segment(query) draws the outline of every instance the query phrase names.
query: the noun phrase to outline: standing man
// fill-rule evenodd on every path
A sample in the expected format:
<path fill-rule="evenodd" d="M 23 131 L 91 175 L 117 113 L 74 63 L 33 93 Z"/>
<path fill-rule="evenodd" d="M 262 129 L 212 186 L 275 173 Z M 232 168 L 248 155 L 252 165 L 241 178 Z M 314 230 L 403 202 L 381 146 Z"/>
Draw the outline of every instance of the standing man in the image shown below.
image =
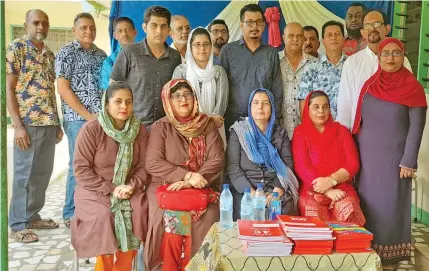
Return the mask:
<path fill-rule="evenodd" d="M 124 45 L 133 44 L 137 33 L 134 23 L 130 18 L 126 17 L 118 17 L 113 22 L 113 35 L 114 39 L 118 41 L 120 45 L 120 47 L 108 57 L 104 61 L 102 66 L 101 73 L 100 88 L 105 91 L 109 85 L 110 75 L 112 68 L 121 49 Z"/>
<path fill-rule="evenodd" d="M 213 64 L 216 65 L 220 65 L 220 58 L 221 50 L 224 45 L 228 43 L 229 37 L 229 30 L 227 25 L 224 20 L 220 19 L 215 19 L 210 23 L 208 27 L 208 31 L 209 31 L 212 43 L 213 57 Z"/>
<path fill-rule="evenodd" d="M 74 193 L 76 182 L 73 171 L 73 162 L 75 142 L 80 129 L 86 122 L 97 118 L 97 114 L 101 109 L 102 90 L 100 88 L 100 73 L 102 64 L 106 56 L 105 52 L 100 49 L 93 43 L 96 37 L 96 26 L 92 15 L 88 13 L 80 13 L 75 18 L 72 30 L 75 35 L 75 40 L 61 49 L 57 54 L 55 63 L 57 80 L 57 89 L 62 99 L 62 108 L 64 119 L 64 129 L 68 139 L 69 151 L 69 166 L 66 189 L 66 195 L 63 213 L 64 223 L 68 228 L 70 225 L 70 220 L 74 214 Z"/>
<path fill-rule="evenodd" d="M 352 3 L 348 8 L 346 14 L 345 22 L 346 24 L 347 36 L 344 43 L 343 48 L 343 52 L 348 56 L 349 56 L 365 48 L 367 43 L 367 41 L 363 38 L 361 34 L 361 30 L 363 25 L 363 18 L 367 10 L 364 4 L 360 3 Z"/>
<path fill-rule="evenodd" d="M 325 54 L 321 54 L 318 60 L 308 64 L 305 69 L 301 80 L 298 98 L 300 101 L 300 108 L 301 116 L 303 111 L 305 98 L 312 90 L 322 90 L 329 96 L 331 113 L 333 118 L 336 119 L 337 103 L 337 98 L 342 69 L 346 56 L 342 53 L 342 49 L 344 41 L 344 27 L 342 23 L 335 21 L 329 21 L 322 26 L 322 34 L 323 44 L 325 48 Z"/>
<path fill-rule="evenodd" d="M 38 242 L 38 236 L 29 229 L 56 229 L 59 225 L 50 219 L 42 220 L 39 214 L 45 203 L 45 193 L 49 183 L 53 169 L 55 150 L 55 144 L 62 140 L 63 133 L 61 129 L 57 110 L 54 85 L 55 77 L 54 63 L 55 58 L 53 53 L 44 43 L 49 31 L 49 18 L 45 12 L 35 9 L 26 13 L 24 26 L 27 34 L 11 42 L 6 51 L 6 80 L 7 108 L 12 119 L 14 131 L 13 178 L 13 189 L 9 212 L 9 225 L 12 231 L 13 238 L 20 243 Z"/>
<path fill-rule="evenodd" d="M 185 60 L 186 54 L 188 38 L 189 34 L 190 34 L 191 28 L 189 21 L 185 16 L 181 15 L 176 15 L 171 17 L 170 30 L 170 36 L 173 40 L 172 45 L 171 43 L 170 47 L 176 50 L 180 53 L 181 57 L 181 63 L 183 64 L 187 62 Z"/>
<path fill-rule="evenodd" d="M 353 127 L 358 99 L 362 88 L 364 84 L 378 69 L 378 57 L 379 53 L 378 48 L 379 44 L 383 41 L 390 31 L 391 27 L 388 21 L 388 17 L 383 13 L 379 11 L 369 11 L 364 18 L 363 28 L 361 31 L 362 37 L 368 41 L 368 46 L 364 49 L 349 57 L 345 62 L 343 68 L 337 102 L 338 104 L 338 112 L 337 121 L 350 129 Z M 412 72 L 411 66 L 407 57 L 404 57 L 404 67 L 405 67 Z"/>
<path fill-rule="evenodd" d="M 303 27 L 298 23 L 292 22 L 285 25 L 283 38 L 285 45 L 284 51 L 279 52 L 283 87 L 283 100 L 282 113 L 281 126 L 287 130 L 289 139 L 292 139 L 294 128 L 301 123 L 301 118 L 299 110 L 298 91 L 304 68 L 311 60 L 315 60 L 315 58 L 303 52 L 304 36 L 304 32 Z"/>
<path fill-rule="evenodd" d="M 261 37 L 264 31 L 265 23 L 262 8 L 256 4 L 250 4 L 243 7 L 240 12 L 240 25 L 243 35 L 240 40 L 227 44 L 223 47 L 221 55 L 221 65 L 227 73 L 229 84 L 229 103 L 225 115 L 225 128 L 228 136 L 230 126 L 241 117 L 246 117 L 248 110 L 248 100 L 252 91 L 258 88 L 265 88 L 269 90 L 274 94 L 276 113 L 277 118 L 281 118 L 281 109 L 283 94 L 279 59 L 277 50 L 274 48 L 262 43 Z"/>
<path fill-rule="evenodd" d="M 319 57 L 318 50 L 320 46 L 319 35 L 318 30 L 313 26 L 312 26 L 306 25 L 308 26 L 304 26 L 304 40 L 303 49 L 305 53 L 314 57 L 317 58 Z"/>
<path fill-rule="evenodd" d="M 169 27 L 171 18 L 171 13 L 166 8 L 159 6 L 153 6 L 145 9 L 144 18 L 143 29 L 146 34 L 146 38 L 139 43 L 135 43 L 125 47 L 119 54 L 113 68 L 110 79 L 114 81 L 126 81 L 131 87 L 133 91 L 134 114 L 147 128 L 155 121 L 165 116 L 161 98 L 161 91 L 163 87 L 172 77 L 173 71 L 181 62 L 180 54 L 175 50 L 166 44 L 166 40 L 170 31 Z"/>

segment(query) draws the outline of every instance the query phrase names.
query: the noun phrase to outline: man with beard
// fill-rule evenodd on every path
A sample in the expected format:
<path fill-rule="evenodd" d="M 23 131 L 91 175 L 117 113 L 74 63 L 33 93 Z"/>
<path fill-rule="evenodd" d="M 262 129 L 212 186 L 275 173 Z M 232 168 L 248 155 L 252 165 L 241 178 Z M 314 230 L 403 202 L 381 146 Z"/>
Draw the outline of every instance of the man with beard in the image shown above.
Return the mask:
<path fill-rule="evenodd" d="M 220 19 L 215 19 L 209 24 L 208 29 L 213 46 L 212 45 L 213 55 L 213 64 L 216 65 L 220 65 L 220 58 L 221 50 L 224 45 L 228 43 L 229 37 L 229 30 L 227 25 L 224 20 Z"/>
<path fill-rule="evenodd" d="M 308 26 L 304 26 L 304 40 L 303 49 L 305 53 L 312 56 L 317 58 L 319 57 L 318 50 L 320 46 L 319 35 L 318 31 L 314 26 L 306 25 Z"/>
<path fill-rule="evenodd" d="M 279 52 L 283 86 L 283 100 L 282 113 L 281 126 L 286 129 L 290 140 L 292 138 L 295 127 L 301 123 L 301 119 L 299 111 L 299 103 L 297 98 L 299 86 L 304 68 L 310 61 L 315 59 L 313 56 L 303 53 L 304 35 L 303 27 L 298 23 L 292 22 L 287 24 L 284 30 L 283 38 L 285 45 L 284 51 Z"/>
<path fill-rule="evenodd" d="M 283 93 L 279 57 L 276 49 L 267 45 L 263 44 L 261 38 L 265 27 L 265 23 L 262 8 L 256 4 L 250 4 L 243 7 L 240 12 L 240 25 L 243 35 L 240 40 L 227 44 L 223 47 L 221 55 L 221 65 L 227 73 L 229 84 L 229 103 L 225 115 L 225 129 L 228 137 L 230 126 L 241 117 L 246 117 L 248 112 L 248 100 L 251 92 L 258 88 L 264 88 L 269 90 L 274 94 L 276 113 L 277 118 L 281 118 L 281 108 L 283 97 Z"/>
<path fill-rule="evenodd" d="M 363 17 L 366 12 L 367 8 L 361 3 L 352 3 L 348 8 L 346 14 L 346 18 L 345 18 L 347 33 L 348 35 L 345 40 L 343 47 L 343 52 L 348 56 L 349 56 L 361 50 L 366 47 L 366 40 L 362 36 L 360 32 L 362 28 L 363 22 Z"/>
<path fill-rule="evenodd" d="M 113 38 L 119 42 L 119 48 L 108 57 L 104 60 L 101 72 L 100 88 L 105 90 L 109 87 L 110 74 L 117 57 L 120 52 L 122 47 L 126 45 L 134 43 L 135 38 L 137 33 L 134 23 L 130 18 L 126 17 L 117 17 L 113 22 Z"/>
<path fill-rule="evenodd" d="M 190 23 L 186 17 L 182 15 L 176 15 L 171 17 L 170 30 L 170 37 L 171 37 L 173 41 L 170 47 L 176 50 L 180 53 L 181 57 L 182 64 L 186 63 L 185 59 L 187 47 L 188 37 L 190 33 L 191 29 Z"/>
<path fill-rule="evenodd" d="M 368 44 L 366 48 L 349 57 L 344 64 L 340 84 L 340 89 L 337 100 L 338 108 L 338 112 L 337 121 L 350 129 L 353 127 L 358 99 L 362 88 L 364 84 L 378 69 L 378 47 L 380 43 L 387 35 L 392 28 L 388 22 L 388 18 L 382 11 L 371 11 L 365 14 L 363 28 L 361 31 L 362 37 L 367 40 Z M 404 57 L 404 66 L 411 71 L 411 66 L 407 57 Z"/>
<path fill-rule="evenodd" d="M 50 180 L 54 164 L 55 144 L 61 142 L 63 135 L 57 111 L 55 92 L 55 71 L 54 66 L 55 58 L 53 53 L 43 41 L 47 38 L 50 25 L 48 15 L 39 9 L 27 11 L 24 24 L 26 35 L 11 42 L 6 51 L 6 81 L 7 107 L 13 123 L 14 133 L 13 178 L 13 187 L 9 213 L 9 225 L 12 231 L 12 236 L 17 242 L 24 243 L 38 242 L 38 236 L 29 229 L 56 229 L 59 225 L 51 219 L 41 219 L 39 212 L 43 207 L 45 202 L 45 193 Z"/>
<path fill-rule="evenodd" d="M 317 60 L 311 62 L 305 67 L 301 81 L 298 96 L 301 115 L 303 111 L 305 99 L 310 92 L 314 90 L 320 90 L 325 92 L 329 96 L 331 113 L 334 119 L 336 118 L 337 98 L 342 68 L 347 56 L 342 53 L 342 49 L 344 41 L 344 27 L 342 23 L 335 21 L 329 21 L 322 26 L 322 41 L 325 48 L 325 54 L 321 54 Z"/>

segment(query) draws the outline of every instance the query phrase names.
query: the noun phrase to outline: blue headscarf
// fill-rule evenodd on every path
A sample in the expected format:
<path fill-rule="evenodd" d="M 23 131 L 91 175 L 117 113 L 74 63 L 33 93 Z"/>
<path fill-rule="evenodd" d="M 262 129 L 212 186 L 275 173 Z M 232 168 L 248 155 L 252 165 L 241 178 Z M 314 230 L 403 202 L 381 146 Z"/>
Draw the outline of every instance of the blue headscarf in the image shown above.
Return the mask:
<path fill-rule="evenodd" d="M 257 164 L 263 164 L 270 170 L 275 171 L 286 193 L 289 188 L 296 205 L 298 198 L 298 189 L 299 185 L 297 180 L 291 169 L 287 167 L 281 158 L 276 148 L 271 142 L 276 118 L 275 111 L 275 103 L 273 94 L 269 90 L 262 88 L 258 88 L 251 93 L 248 104 L 248 118 L 243 121 L 235 122 L 231 128 L 235 131 L 239 139 L 240 144 L 248 156 L 249 160 Z M 251 111 L 251 105 L 254 97 L 257 92 L 265 92 L 269 98 L 271 106 L 271 115 L 265 134 L 258 128 L 253 118 Z"/>

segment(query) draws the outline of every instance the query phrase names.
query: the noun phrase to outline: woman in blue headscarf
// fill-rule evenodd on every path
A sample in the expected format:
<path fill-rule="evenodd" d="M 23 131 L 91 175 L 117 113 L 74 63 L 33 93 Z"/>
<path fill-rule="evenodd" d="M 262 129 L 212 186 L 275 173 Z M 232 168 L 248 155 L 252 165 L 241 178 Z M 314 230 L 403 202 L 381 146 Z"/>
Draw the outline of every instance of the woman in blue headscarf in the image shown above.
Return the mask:
<path fill-rule="evenodd" d="M 250 187 L 253 196 L 258 183 L 264 182 L 264 190 L 267 195 L 267 206 L 272 198 L 272 192 L 278 192 L 282 202 L 282 214 L 297 214 L 298 186 L 298 182 L 291 169 L 293 166 L 290 143 L 286 130 L 273 123 L 276 121 L 274 97 L 272 93 L 268 90 L 260 88 L 253 91 L 249 98 L 248 111 L 248 117 L 244 120 L 235 122 L 230 129 L 230 136 L 227 147 L 227 163 L 226 167 L 227 175 L 227 182 L 230 182 L 234 200 L 233 215 L 235 220 L 240 218 L 241 199 L 246 187 Z"/>

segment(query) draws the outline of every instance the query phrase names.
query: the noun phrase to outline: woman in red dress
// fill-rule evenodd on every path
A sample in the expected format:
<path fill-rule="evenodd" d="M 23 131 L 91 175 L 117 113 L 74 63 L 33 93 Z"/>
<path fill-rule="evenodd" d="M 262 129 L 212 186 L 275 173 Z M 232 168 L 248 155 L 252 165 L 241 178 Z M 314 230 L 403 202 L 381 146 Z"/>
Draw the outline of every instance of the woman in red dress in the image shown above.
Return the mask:
<path fill-rule="evenodd" d="M 292 144 L 292 151 L 295 164 L 295 171 L 302 183 L 300 187 L 300 198 L 298 202 L 298 207 L 301 215 L 309 217 L 318 217 L 325 221 L 353 222 L 362 226 L 366 221 L 359 205 L 359 198 L 354 188 L 350 182 L 359 170 L 359 155 L 354 140 L 346 127 L 333 120 L 330 111 L 328 95 L 321 91 L 313 91 L 306 97 L 302 120 L 302 124 L 295 129 Z"/>

